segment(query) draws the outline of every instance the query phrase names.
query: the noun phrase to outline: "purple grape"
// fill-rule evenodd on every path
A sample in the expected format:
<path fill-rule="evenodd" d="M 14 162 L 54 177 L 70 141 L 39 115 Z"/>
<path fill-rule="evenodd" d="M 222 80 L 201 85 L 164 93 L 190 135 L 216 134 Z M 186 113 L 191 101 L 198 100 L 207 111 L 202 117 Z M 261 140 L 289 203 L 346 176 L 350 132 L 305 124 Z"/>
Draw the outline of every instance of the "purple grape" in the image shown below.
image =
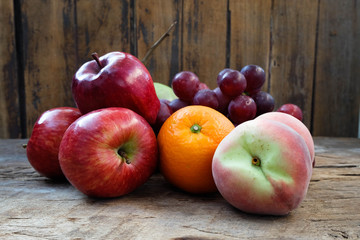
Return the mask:
<path fill-rule="evenodd" d="M 234 98 L 242 94 L 246 88 L 246 84 L 247 84 L 246 80 L 243 74 L 236 70 L 228 70 L 219 78 L 218 83 L 218 85 L 222 92 L 222 93 L 231 98 Z"/>
<path fill-rule="evenodd" d="M 214 109 L 217 109 L 219 104 L 216 94 L 212 90 L 208 89 L 202 89 L 197 92 L 194 97 L 193 100 L 192 104 L 195 105 L 199 105 L 206 106 L 210 107 Z"/>
<path fill-rule="evenodd" d="M 172 100 L 169 104 L 169 105 L 173 112 L 174 112 L 180 109 L 189 105 L 190 104 L 186 102 L 179 99 L 176 99 Z"/>
<path fill-rule="evenodd" d="M 170 104 L 170 101 L 165 99 L 160 99 L 160 108 L 157 115 L 156 121 L 153 127 L 155 133 L 157 134 L 163 124 L 167 119 L 173 112 L 169 104 Z"/>
<path fill-rule="evenodd" d="M 218 100 L 218 108 L 216 110 L 226 115 L 228 111 L 228 106 L 230 102 L 231 99 L 227 96 L 222 93 L 219 87 L 218 87 L 213 90 L 214 94 L 215 93 Z"/>
<path fill-rule="evenodd" d="M 241 95 L 230 101 L 228 108 L 229 116 L 230 120 L 236 125 L 240 124 L 244 122 L 255 118 L 256 114 L 256 104 L 254 100 L 250 97 L 246 95 Z"/>
<path fill-rule="evenodd" d="M 256 115 L 258 116 L 264 113 L 273 111 L 275 104 L 274 98 L 268 93 L 263 91 L 260 91 L 252 95 L 251 96 L 255 102 L 257 107 L 257 113 Z"/>
<path fill-rule="evenodd" d="M 226 68 L 222 70 L 221 70 L 218 75 L 217 78 L 217 83 L 219 86 L 219 81 L 222 77 L 223 75 L 229 71 L 232 71 L 234 69 Z"/>
<path fill-rule="evenodd" d="M 248 65 L 243 68 L 242 68 L 240 72 L 245 76 L 247 84 L 245 91 L 246 93 L 250 94 L 250 95 L 260 91 L 265 81 L 265 72 L 260 66 L 254 65 Z"/>
<path fill-rule="evenodd" d="M 192 72 L 188 71 L 183 71 L 178 73 L 174 76 L 174 77 L 172 81 L 172 87 L 175 94 L 178 98 L 184 101 L 191 102 L 194 96 L 199 89 L 200 82 L 198 76 Z"/>
<path fill-rule="evenodd" d="M 277 112 L 281 112 L 289 114 L 293 116 L 301 121 L 302 121 L 303 117 L 303 114 L 301 108 L 294 104 L 287 103 L 289 104 L 287 104 L 282 105 L 278 110 L 277 108 Z"/>
<path fill-rule="evenodd" d="M 206 83 L 204 83 L 200 82 L 199 86 L 199 90 L 206 89 L 210 89 Z"/>

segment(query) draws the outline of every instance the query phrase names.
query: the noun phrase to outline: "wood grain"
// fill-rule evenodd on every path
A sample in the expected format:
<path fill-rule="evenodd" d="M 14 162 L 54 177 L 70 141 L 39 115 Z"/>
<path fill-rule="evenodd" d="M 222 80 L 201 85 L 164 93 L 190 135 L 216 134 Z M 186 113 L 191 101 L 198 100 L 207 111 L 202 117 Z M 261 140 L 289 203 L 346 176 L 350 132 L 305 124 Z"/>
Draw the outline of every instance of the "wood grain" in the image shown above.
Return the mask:
<path fill-rule="evenodd" d="M 160 82 L 171 86 L 171 80 L 176 73 L 180 71 L 180 41 L 181 25 L 182 1 L 174 0 L 169 1 L 147 0 L 141 0 L 136 2 L 135 10 L 136 12 L 136 32 L 138 37 L 137 44 L 137 51 L 139 59 L 142 59 L 153 44 L 166 32 L 173 22 L 177 22 L 174 28 L 170 31 L 169 35 L 156 49 L 152 54 L 149 60 L 145 63 L 152 77 L 154 82 Z"/>
<path fill-rule="evenodd" d="M 181 69 L 191 71 L 198 75 L 199 79 L 211 88 L 217 87 L 216 78 L 219 72 L 225 67 L 226 63 L 227 26 L 227 1 L 213 0 L 209 1 L 199 0 L 192 1 L 188 0 L 184 0 L 182 28 L 182 48 Z"/>
<path fill-rule="evenodd" d="M 75 42 L 74 13 L 74 3 L 71 1 L 50 1 L 35 0 L 31 1 L 21 1 L 21 16 L 23 35 L 23 50 L 24 74 L 26 102 L 27 132 L 30 136 L 33 125 L 42 112 L 51 108 L 62 106 L 75 106 L 71 94 L 71 80 L 76 68 Z"/>
<path fill-rule="evenodd" d="M 0 37 L 0 78 L 0 138 L 20 138 L 21 136 L 20 111 L 19 96 L 18 92 L 19 90 L 19 82 L 18 73 L 15 29 L 14 5 L 12 0 L 7 0 L 3 1 L 0 1 L 0 26 L 1 30 Z"/>
<path fill-rule="evenodd" d="M 269 67 L 270 75 L 269 74 L 270 93 L 276 101 L 275 109 L 286 103 L 292 103 L 298 105 L 303 111 L 303 121 L 309 129 L 311 125 L 312 97 L 314 74 L 315 50 L 316 36 L 317 16 L 318 2 L 313 0 L 299 1 L 280 1 L 274 0 L 271 21 L 271 39 Z"/>
<path fill-rule="evenodd" d="M 52 239 L 191 239 L 329 239 L 360 239 L 360 213 L 357 208 L 360 204 L 360 139 L 342 138 L 314 138 L 316 157 L 316 164 L 306 198 L 299 207 L 288 215 L 282 217 L 249 215 L 234 209 L 218 194 L 204 195 L 192 195 L 179 191 L 168 184 L 160 174 L 156 174 L 144 185 L 128 195 L 118 198 L 104 200 L 88 198 L 67 183 L 56 183 L 42 177 L 33 170 L 26 159 L 25 150 L 20 146 L 28 140 L 0 140 L 0 238 L 5 240 L 10 239 L 35 239 L 39 238 Z"/>
<path fill-rule="evenodd" d="M 267 92 L 269 87 L 268 74 L 270 39 L 270 35 L 271 27 L 270 23 L 271 13 L 271 1 L 264 1 L 260 0 L 250 1 L 244 1 L 230 0 L 229 9 L 231 17 L 231 33 L 230 63 L 230 67 L 235 69 L 240 70 L 245 66 L 251 64 L 257 65 L 263 68 L 266 73 L 266 81 L 262 90 Z"/>
<path fill-rule="evenodd" d="M 313 123 L 313 133 L 316 135 L 327 135 L 330 131 L 333 136 L 350 136 L 355 137 L 359 134 L 357 130 L 359 123 L 360 99 L 360 83 L 359 79 L 360 73 L 360 23 L 359 19 L 360 13 L 359 1 L 340 1 L 332 0 L 325 2 L 321 1 L 319 16 L 319 30 L 316 67 L 316 78 Z"/>
<path fill-rule="evenodd" d="M 359 132 L 360 90 L 360 82 L 357 78 L 360 74 L 360 30 L 359 23 L 360 5 L 357 0 L 342 1 L 332 0 L 327 1 L 263 0 L 246 1 L 232 0 L 108 0 L 101 1 L 92 0 L 3 0 L 0 4 L 0 25 L 1 29 L 0 64 L 0 137 L 5 138 L 29 137 L 37 117 L 46 110 L 60 106 L 75 106 L 70 89 L 72 76 L 81 65 L 91 59 L 90 54 L 95 51 L 102 55 L 111 51 L 122 51 L 129 52 L 141 59 L 149 48 L 167 29 L 175 19 L 178 23 L 167 39 L 157 48 L 147 64 L 149 70 L 155 81 L 170 85 L 172 77 L 178 72 L 184 70 L 194 71 L 211 88 L 217 87 L 216 78 L 219 71 L 226 67 L 239 69 L 248 64 L 256 64 L 262 66 L 267 73 L 267 81 L 262 89 L 271 93 L 275 99 L 276 108 L 285 103 L 290 102 L 299 105 L 304 113 L 304 122 L 315 136 L 338 136 L 357 137 Z"/>
<path fill-rule="evenodd" d="M 78 66 L 79 67 L 84 63 L 90 60 L 92 60 L 91 55 L 93 52 L 97 52 L 101 56 L 109 52 L 118 51 L 130 52 L 131 48 L 131 24 L 130 18 L 132 14 L 132 11 L 129 0 L 112 0 L 108 1 L 86 0 L 78 0 L 76 3 L 76 27 Z"/>

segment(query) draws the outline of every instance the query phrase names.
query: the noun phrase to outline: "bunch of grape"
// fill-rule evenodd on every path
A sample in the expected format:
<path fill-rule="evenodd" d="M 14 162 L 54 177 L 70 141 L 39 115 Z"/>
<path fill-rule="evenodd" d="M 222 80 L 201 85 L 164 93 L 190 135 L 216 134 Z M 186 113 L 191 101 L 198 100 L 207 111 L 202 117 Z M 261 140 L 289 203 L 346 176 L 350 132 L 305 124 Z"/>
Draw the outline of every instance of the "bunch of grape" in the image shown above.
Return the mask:
<path fill-rule="evenodd" d="M 260 66 L 254 65 L 247 65 L 239 71 L 230 68 L 226 68 L 219 72 L 217 79 L 217 85 L 219 86 L 212 90 L 204 83 L 200 81 L 198 77 L 195 73 L 188 71 L 183 71 L 176 74 L 172 81 L 172 88 L 178 99 L 170 101 L 165 99 L 160 99 L 160 109 L 157 118 L 156 123 L 153 127 L 157 133 L 164 122 L 171 114 L 179 109 L 189 105 L 201 105 L 210 107 L 222 113 L 226 116 L 236 125 L 252 119 L 264 113 L 273 111 L 275 105 L 274 98 L 268 93 L 260 90 L 265 82 L 265 72 Z M 289 114 L 297 118 L 302 122 L 302 111 L 296 104 L 287 103 L 278 108 L 276 111 Z"/>
<path fill-rule="evenodd" d="M 176 74 L 172 81 L 172 87 L 174 92 L 178 98 L 168 103 L 169 106 L 173 112 L 183 107 L 190 105 L 201 105 L 210 107 L 217 110 L 226 116 L 236 125 L 246 121 L 250 120 L 263 113 L 273 111 L 274 107 L 274 99 L 268 92 L 260 91 L 265 81 L 265 73 L 263 69 L 256 65 L 247 65 L 239 71 L 228 68 L 221 70 L 217 77 L 217 83 L 218 87 L 212 90 L 204 83 L 200 82 L 199 78 L 195 73 L 188 71 L 183 71 Z"/>

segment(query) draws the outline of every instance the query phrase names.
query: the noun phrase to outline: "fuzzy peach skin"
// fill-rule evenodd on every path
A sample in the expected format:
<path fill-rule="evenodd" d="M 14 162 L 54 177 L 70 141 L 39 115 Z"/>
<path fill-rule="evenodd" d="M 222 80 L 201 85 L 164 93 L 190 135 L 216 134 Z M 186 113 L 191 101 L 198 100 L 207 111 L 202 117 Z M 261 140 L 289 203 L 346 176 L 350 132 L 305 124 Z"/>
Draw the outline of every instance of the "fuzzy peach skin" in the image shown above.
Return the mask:
<path fill-rule="evenodd" d="M 286 215 L 292 210 L 299 206 L 306 195 L 312 173 L 312 167 L 308 148 L 303 138 L 293 129 L 285 124 L 276 121 L 265 119 L 255 119 L 243 123 L 239 125 L 223 139 L 216 149 L 213 159 L 212 166 L 212 171 L 215 183 L 220 193 L 230 204 L 244 212 L 251 213 L 269 215 Z M 258 160 L 259 165 L 254 164 L 254 159 Z"/>
<path fill-rule="evenodd" d="M 304 139 L 309 149 L 310 154 L 313 167 L 315 166 L 315 155 L 314 142 L 312 136 L 310 132 L 304 123 L 299 120 L 291 115 L 281 112 L 268 112 L 257 117 L 258 119 L 262 119 L 264 118 L 281 122 L 287 125 L 292 128 L 300 134 Z"/>

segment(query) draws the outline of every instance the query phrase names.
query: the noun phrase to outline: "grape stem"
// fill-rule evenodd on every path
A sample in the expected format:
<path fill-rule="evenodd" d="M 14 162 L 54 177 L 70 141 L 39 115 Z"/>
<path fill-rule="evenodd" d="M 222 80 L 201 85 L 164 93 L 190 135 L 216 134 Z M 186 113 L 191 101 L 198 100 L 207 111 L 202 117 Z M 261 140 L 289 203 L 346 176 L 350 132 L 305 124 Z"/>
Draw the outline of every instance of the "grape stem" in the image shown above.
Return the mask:
<path fill-rule="evenodd" d="M 152 53 L 160 44 L 166 37 L 170 36 L 170 33 L 169 33 L 174 27 L 177 23 L 177 21 L 174 21 L 170 26 L 166 32 L 153 44 L 147 52 L 143 59 L 140 61 L 145 65 Z"/>
<path fill-rule="evenodd" d="M 121 150 L 118 150 L 118 153 L 122 159 L 127 163 L 125 164 L 130 164 L 131 162 L 130 158 L 128 156 L 125 151 Z"/>

